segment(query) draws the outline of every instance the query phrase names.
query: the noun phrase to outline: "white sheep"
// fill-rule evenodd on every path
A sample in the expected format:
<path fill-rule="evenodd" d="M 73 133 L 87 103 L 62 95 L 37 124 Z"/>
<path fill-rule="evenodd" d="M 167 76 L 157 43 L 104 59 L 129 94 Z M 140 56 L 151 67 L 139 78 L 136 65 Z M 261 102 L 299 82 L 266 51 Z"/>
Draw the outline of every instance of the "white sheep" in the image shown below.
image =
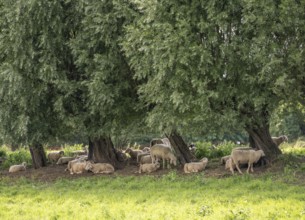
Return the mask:
<path fill-rule="evenodd" d="M 143 153 L 143 151 L 141 150 L 137 150 L 129 148 L 128 147 L 125 151 L 126 154 L 127 152 L 130 156 L 132 160 L 137 160 L 137 155 L 141 153 Z"/>
<path fill-rule="evenodd" d="M 114 167 L 110 164 L 108 163 L 95 163 L 87 162 L 85 169 L 88 170 L 89 170 L 96 174 L 97 173 L 101 173 L 110 174 L 114 172 L 115 171 Z"/>
<path fill-rule="evenodd" d="M 152 163 L 148 164 L 140 164 L 139 171 L 139 173 L 145 172 L 150 173 L 155 171 L 160 168 L 160 164 L 158 163 Z"/>
<path fill-rule="evenodd" d="M 145 155 L 141 157 L 139 161 L 140 164 L 147 164 L 152 163 L 152 159 L 150 155 Z"/>
<path fill-rule="evenodd" d="M 84 161 L 80 161 L 76 159 L 76 160 L 69 161 L 67 167 L 67 169 L 70 173 L 72 176 L 75 172 L 75 174 L 80 174 L 86 171 L 85 168 L 87 164 L 88 163 Z"/>
<path fill-rule="evenodd" d="M 232 161 L 236 166 L 237 170 L 242 174 L 242 173 L 239 167 L 239 164 L 248 164 L 247 174 L 248 173 L 251 168 L 251 172 L 255 172 L 253 170 L 253 163 L 255 163 L 263 156 L 265 156 L 263 150 L 256 150 L 258 151 L 252 150 L 232 150 L 231 155 Z M 232 173 L 233 175 L 234 173 L 234 169 L 232 165 L 230 169 Z"/>
<path fill-rule="evenodd" d="M 184 172 L 187 173 L 195 172 L 199 172 L 205 169 L 206 166 L 208 162 L 208 158 L 202 158 L 199 162 L 195 162 L 185 163 L 184 168 Z"/>
<path fill-rule="evenodd" d="M 283 136 L 276 137 L 272 137 L 272 141 L 277 145 L 275 146 L 279 146 L 281 143 L 285 142 L 288 142 L 288 137 L 285 135 L 281 135 Z"/>
<path fill-rule="evenodd" d="M 221 164 L 226 164 L 227 160 L 232 156 L 230 155 L 226 155 L 228 156 L 223 156 L 221 159 Z"/>
<path fill-rule="evenodd" d="M 140 162 L 142 157 L 145 156 L 150 155 L 150 152 L 145 152 L 141 153 L 138 153 L 137 156 L 137 162 L 139 163 Z"/>
<path fill-rule="evenodd" d="M 52 152 L 48 153 L 47 158 L 48 156 L 48 159 L 52 164 L 57 162 L 59 158 L 63 156 L 64 155 L 64 151 L 61 151 L 57 152 Z"/>
<path fill-rule="evenodd" d="M 227 161 L 226 159 L 225 165 L 225 169 L 227 170 L 231 170 L 231 168 L 234 169 L 236 168 L 236 166 L 233 162 L 231 157 L 229 157 Z"/>
<path fill-rule="evenodd" d="M 76 158 L 72 157 L 60 157 L 57 162 L 56 164 L 58 165 L 65 164 L 66 164 L 70 161 L 74 160 Z"/>
<path fill-rule="evenodd" d="M 169 160 L 170 162 L 170 164 L 174 164 L 176 167 L 177 163 L 177 159 L 173 152 L 172 151 L 170 147 L 170 146 L 163 144 L 157 144 L 151 147 L 151 149 L 150 154 L 152 159 L 152 163 L 155 163 L 156 159 L 160 158 L 161 159 L 163 160 L 163 170 L 165 167 L 165 160 Z"/>
<path fill-rule="evenodd" d="M 18 165 L 14 165 L 10 166 L 9 171 L 11 173 L 22 171 L 25 171 L 26 169 L 26 162 L 21 163 L 23 164 Z"/>

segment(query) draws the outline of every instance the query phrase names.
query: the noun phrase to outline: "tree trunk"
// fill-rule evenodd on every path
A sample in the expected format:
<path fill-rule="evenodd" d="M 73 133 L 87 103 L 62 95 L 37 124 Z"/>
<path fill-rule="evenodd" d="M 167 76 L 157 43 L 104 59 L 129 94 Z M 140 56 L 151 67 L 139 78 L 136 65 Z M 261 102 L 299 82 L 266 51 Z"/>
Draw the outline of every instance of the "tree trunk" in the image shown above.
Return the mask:
<path fill-rule="evenodd" d="M 30 147 L 30 151 L 32 159 L 33 165 L 34 168 L 36 169 L 47 166 L 47 161 L 45 152 L 42 145 L 40 144 L 35 144 L 31 146 Z"/>
<path fill-rule="evenodd" d="M 93 162 L 93 143 L 90 139 L 89 137 L 89 141 L 88 156 L 88 160 L 92 160 Z"/>
<path fill-rule="evenodd" d="M 183 166 L 185 163 L 189 163 L 193 157 L 187 145 L 182 138 L 176 131 L 172 131 L 170 135 L 166 135 L 166 136 L 170 141 L 171 145 L 174 150 L 177 157 L 177 159 Z"/>
<path fill-rule="evenodd" d="M 110 137 L 99 137 L 101 138 L 96 138 L 90 141 L 89 142 L 89 154 L 88 158 L 92 159 L 96 163 L 109 163 L 113 165 L 116 169 L 122 169 L 125 165 L 124 161 L 120 161 L 120 156 L 117 151 L 114 147 L 112 141 Z M 89 157 L 92 155 L 92 158 Z"/>
<path fill-rule="evenodd" d="M 264 126 L 256 127 L 247 127 L 246 130 L 248 132 L 249 136 L 250 147 L 259 149 L 263 150 L 267 158 L 272 160 L 282 153 L 281 151 L 272 140 L 269 130 L 269 126 L 267 125 L 262 125 Z"/>

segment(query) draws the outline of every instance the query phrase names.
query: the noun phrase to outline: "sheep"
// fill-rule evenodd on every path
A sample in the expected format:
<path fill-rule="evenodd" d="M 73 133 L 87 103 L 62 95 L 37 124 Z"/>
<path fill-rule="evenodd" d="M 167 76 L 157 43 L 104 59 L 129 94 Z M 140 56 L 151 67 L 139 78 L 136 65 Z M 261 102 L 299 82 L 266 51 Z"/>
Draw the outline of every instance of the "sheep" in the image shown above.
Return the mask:
<path fill-rule="evenodd" d="M 261 157 L 265 156 L 263 150 L 256 150 L 258 151 L 252 150 L 232 150 L 231 154 L 231 158 L 236 167 L 240 174 L 242 174 L 242 173 L 239 167 L 239 164 L 246 163 L 248 163 L 248 167 L 247 172 L 248 174 L 251 167 L 251 172 L 255 172 L 253 170 L 253 163 L 257 162 Z M 230 169 L 232 173 L 233 174 L 234 174 L 234 170 L 232 165 Z"/>
<path fill-rule="evenodd" d="M 208 158 L 204 158 L 202 159 L 198 162 L 185 163 L 184 168 L 184 172 L 187 173 L 195 172 L 199 172 L 205 169 L 206 166 L 208 162 Z"/>
<path fill-rule="evenodd" d="M 148 152 L 149 154 L 150 150 L 150 147 L 145 147 L 141 150 L 144 152 Z"/>
<path fill-rule="evenodd" d="M 140 164 L 139 171 L 139 173 L 145 172 L 150 173 L 154 171 L 155 171 L 160 168 L 160 163 L 152 163 L 148 164 Z"/>
<path fill-rule="evenodd" d="M 70 161 L 74 160 L 76 158 L 72 157 L 60 157 L 57 162 L 56 164 L 58 165 L 65 164 L 66 164 Z"/>
<path fill-rule="evenodd" d="M 150 155 L 144 155 L 146 156 L 142 156 L 139 161 L 140 164 L 147 164 L 152 163 L 152 159 Z"/>
<path fill-rule="evenodd" d="M 231 157 L 229 157 L 227 161 L 226 159 L 225 165 L 225 169 L 227 170 L 231 170 L 232 167 L 233 171 L 236 167 L 236 166 L 233 162 Z"/>
<path fill-rule="evenodd" d="M 151 140 L 150 143 L 150 147 L 151 147 L 156 144 L 164 144 L 164 143 L 161 139 L 157 138 L 155 138 Z"/>
<path fill-rule="evenodd" d="M 281 135 L 283 136 L 276 137 L 272 137 L 272 141 L 276 144 L 277 148 L 281 143 L 285 142 L 288 142 L 288 137 L 285 135 Z"/>
<path fill-rule="evenodd" d="M 110 174 L 114 172 L 115 170 L 113 166 L 111 164 L 107 163 L 95 163 L 87 162 L 85 169 L 88 170 L 92 171 L 94 174 L 101 173 Z"/>
<path fill-rule="evenodd" d="M 126 154 L 127 152 L 130 156 L 132 160 L 137 160 L 137 155 L 141 153 L 143 153 L 143 151 L 141 150 L 134 150 L 130 148 L 127 148 L 125 151 Z"/>
<path fill-rule="evenodd" d="M 63 156 L 64 155 L 64 151 L 61 151 L 57 152 L 51 152 L 47 155 L 48 159 L 52 164 L 57 162 L 59 158 Z"/>
<path fill-rule="evenodd" d="M 231 155 L 226 155 L 228 156 L 223 156 L 221 159 L 221 164 L 226 164 L 227 160 L 229 159 Z"/>
<path fill-rule="evenodd" d="M 140 162 L 142 157 L 145 156 L 150 155 L 150 152 L 142 152 L 144 153 L 139 153 L 137 156 L 137 162 L 139 163 Z"/>
<path fill-rule="evenodd" d="M 75 174 L 80 174 L 84 172 L 85 170 L 85 168 L 88 162 L 82 161 L 81 162 L 76 159 L 76 160 L 69 161 L 68 164 L 67 168 L 66 170 L 70 171 L 70 173 L 72 176 L 75 172 Z"/>
<path fill-rule="evenodd" d="M 25 171 L 26 169 L 26 162 L 21 163 L 23 164 L 18 165 L 14 165 L 10 166 L 9 171 L 11 173 L 22 171 Z"/>
<path fill-rule="evenodd" d="M 165 160 L 170 160 L 170 164 L 174 164 L 176 167 L 177 163 L 177 159 L 175 155 L 173 153 L 170 147 L 170 146 L 163 144 L 157 144 L 151 147 L 151 149 L 150 154 L 152 159 L 152 163 L 154 163 L 157 158 L 161 158 L 163 161 L 163 170 L 165 167 Z"/>
<path fill-rule="evenodd" d="M 164 138 L 162 139 L 161 139 L 163 143 L 164 144 L 171 147 L 171 144 L 168 138 Z"/>

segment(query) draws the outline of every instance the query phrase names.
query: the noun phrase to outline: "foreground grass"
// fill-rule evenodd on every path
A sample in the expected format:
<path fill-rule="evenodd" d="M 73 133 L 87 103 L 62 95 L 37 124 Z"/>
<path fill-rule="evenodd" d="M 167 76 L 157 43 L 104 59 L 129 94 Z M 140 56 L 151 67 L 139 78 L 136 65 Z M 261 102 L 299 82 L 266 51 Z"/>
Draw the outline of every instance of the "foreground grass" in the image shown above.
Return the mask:
<path fill-rule="evenodd" d="M 230 177 L 222 179 L 205 178 L 203 174 L 180 177 L 174 171 L 162 177 L 144 176 L 140 177 L 134 176 L 125 177 L 111 176 L 101 176 L 71 180 L 64 179 L 51 183 L 36 183 L 26 179 L 22 179 L 12 184 L 9 179 L 0 179 L 0 219 L 132 219 L 203 219 L 249 219 L 305 219 L 305 201 L 304 186 L 293 185 L 273 180 L 272 176 L 254 177 L 247 175 Z"/>

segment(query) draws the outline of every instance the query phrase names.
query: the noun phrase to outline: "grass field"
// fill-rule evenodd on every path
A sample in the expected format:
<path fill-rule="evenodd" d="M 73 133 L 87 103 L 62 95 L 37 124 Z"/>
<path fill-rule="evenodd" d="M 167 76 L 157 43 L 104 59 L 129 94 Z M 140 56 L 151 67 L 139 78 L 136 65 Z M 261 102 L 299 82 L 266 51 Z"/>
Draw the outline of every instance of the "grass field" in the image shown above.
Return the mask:
<path fill-rule="evenodd" d="M 63 179 L 53 182 L 41 183 L 22 178 L 12 183 L 9 178 L 2 178 L 0 182 L 0 219 L 102 219 L 215 219 L 301 219 L 305 219 L 305 200 L 304 185 L 297 185 L 281 181 L 268 174 L 258 177 L 247 175 L 238 175 L 221 179 L 211 178 L 205 178 L 204 173 L 187 176 L 179 176 L 173 171 L 163 176 L 98 176 L 71 180 Z"/>

